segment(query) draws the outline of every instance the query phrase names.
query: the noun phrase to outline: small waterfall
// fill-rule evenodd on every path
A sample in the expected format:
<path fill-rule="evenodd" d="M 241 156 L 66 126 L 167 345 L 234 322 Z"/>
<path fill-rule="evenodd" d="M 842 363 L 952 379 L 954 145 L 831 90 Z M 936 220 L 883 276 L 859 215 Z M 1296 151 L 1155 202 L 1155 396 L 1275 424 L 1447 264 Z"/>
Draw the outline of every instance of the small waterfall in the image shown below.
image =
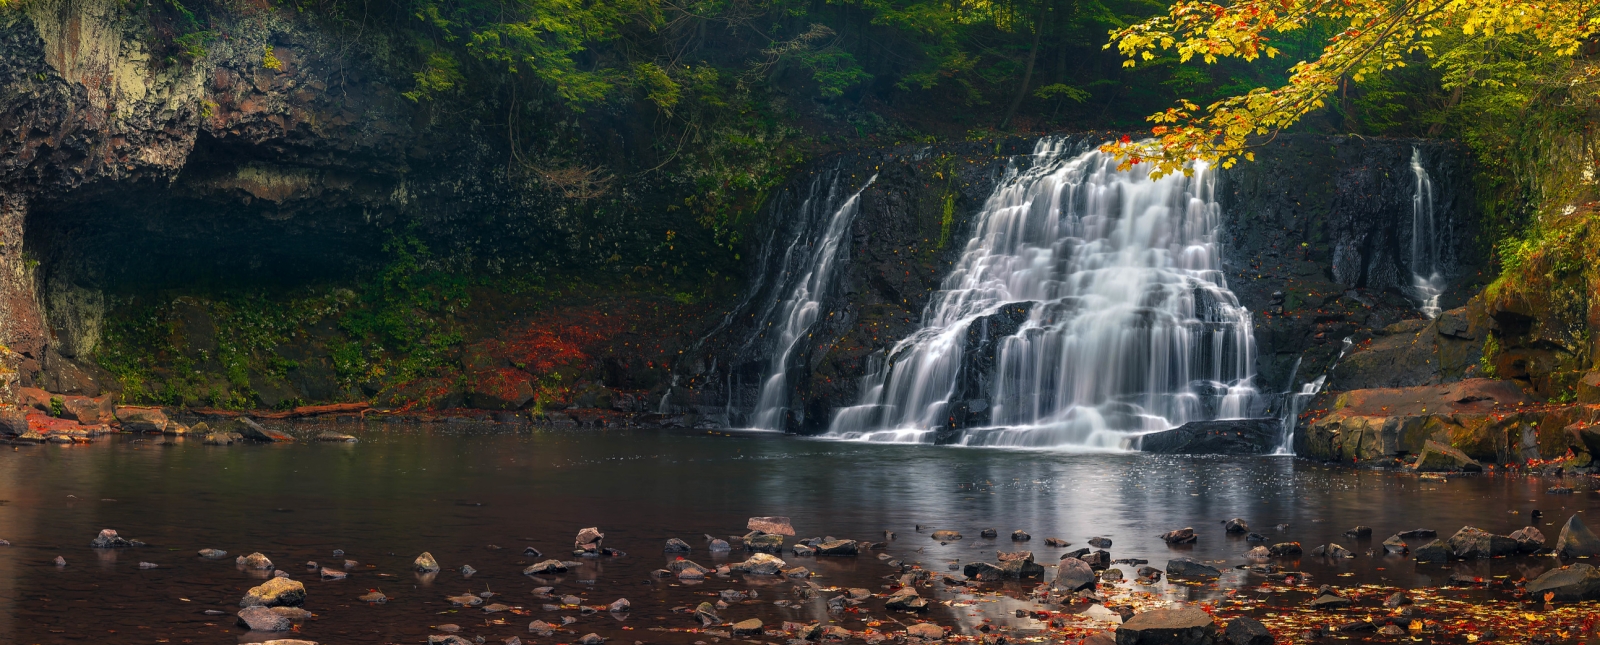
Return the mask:
<path fill-rule="evenodd" d="M 1439 266 L 1440 255 L 1434 208 L 1435 202 L 1434 188 L 1430 177 L 1422 162 L 1420 150 L 1414 146 L 1410 165 L 1415 178 L 1412 202 L 1412 227 L 1410 268 L 1412 273 L 1412 292 L 1419 302 L 1419 310 L 1429 318 L 1435 318 L 1440 312 L 1439 299 L 1447 284 L 1441 273 Z"/>
<path fill-rule="evenodd" d="M 834 271 L 841 262 L 841 249 L 859 208 L 860 194 L 876 180 L 876 174 L 842 203 L 838 203 L 842 186 L 839 178 L 835 175 L 828 178 L 828 190 L 819 194 L 815 191 L 800 207 L 802 216 L 813 209 L 832 208 L 824 230 L 811 236 L 798 235 L 786 250 L 783 264 L 790 272 L 792 286 L 787 296 L 775 309 L 769 308 L 760 319 L 764 328 L 776 327 L 777 333 L 766 378 L 761 384 L 751 426 L 758 429 L 784 430 L 784 419 L 788 403 L 788 373 L 793 356 L 817 319 L 822 307 L 822 301 L 831 286 Z"/>
<path fill-rule="evenodd" d="M 1303 384 L 1298 392 L 1288 392 L 1280 422 L 1283 434 L 1279 446 L 1273 454 L 1280 455 L 1293 455 L 1293 440 L 1299 416 L 1304 410 L 1306 405 L 1321 392 L 1333 370 L 1353 346 L 1352 337 L 1345 337 L 1342 341 L 1341 350 L 1327 370 L 1312 381 Z M 1290 381 L 1292 383 L 1301 361 L 1297 359 L 1295 367 L 1291 372 Z"/>
<path fill-rule="evenodd" d="M 1216 238 L 1221 210 L 1214 197 L 1215 174 L 1201 164 L 1191 174 L 1150 179 L 1146 165 L 1118 172 L 1116 159 L 1093 150 L 1076 154 L 1064 140 L 1044 139 L 1037 144 L 1027 169 L 1012 168 L 980 212 L 963 255 L 925 310 L 921 329 L 893 347 L 863 382 L 858 404 L 837 411 L 829 426 L 832 437 L 857 440 L 1120 449 L 1131 435 L 1170 428 L 1192 420 L 1245 417 L 1253 410 L 1254 345 L 1250 315 L 1226 286 Z"/>

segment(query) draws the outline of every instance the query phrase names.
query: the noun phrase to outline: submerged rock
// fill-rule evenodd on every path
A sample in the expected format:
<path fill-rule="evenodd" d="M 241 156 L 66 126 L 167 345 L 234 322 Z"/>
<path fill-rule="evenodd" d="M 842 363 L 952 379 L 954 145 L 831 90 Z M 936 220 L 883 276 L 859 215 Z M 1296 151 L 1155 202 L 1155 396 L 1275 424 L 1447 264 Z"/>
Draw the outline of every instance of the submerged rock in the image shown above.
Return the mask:
<path fill-rule="evenodd" d="M 1275 640 L 1270 631 L 1256 619 L 1246 616 L 1240 616 L 1230 621 L 1224 630 L 1223 638 L 1228 645 L 1273 645 Z"/>
<path fill-rule="evenodd" d="M 355 443 L 359 441 L 357 437 L 347 434 L 330 431 L 324 431 L 315 435 L 315 440 L 323 442 L 334 442 Z"/>
<path fill-rule="evenodd" d="M 1167 564 L 1166 571 L 1169 578 L 1189 578 L 1194 579 L 1217 578 L 1221 576 L 1221 571 L 1211 566 L 1187 557 L 1181 557 L 1170 560 Z"/>
<path fill-rule="evenodd" d="M 944 638 L 944 629 L 935 624 L 929 623 L 918 623 L 908 626 L 906 629 L 907 636 L 926 640 L 940 640 Z"/>
<path fill-rule="evenodd" d="M 962 536 L 959 532 L 951 530 L 939 530 L 933 532 L 931 535 L 932 539 L 945 542 L 962 540 Z"/>
<path fill-rule="evenodd" d="M 1225 533 L 1250 533 L 1250 528 L 1247 522 L 1242 518 L 1233 518 L 1223 522 Z"/>
<path fill-rule="evenodd" d="M 1412 468 L 1419 472 L 1483 472 L 1482 464 L 1466 455 L 1463 451 L 1441 443 L 1429 440 L 1425 442 L 1423 449 Z"/>
<path fill-rule="evenodd" d="M 1161 536 L 1164 541 L 1170 544 L 1185 544 L 1197 542 L 1197 536 L 1193 528 L 1189 527 L 1167 532 Z"/>
<path fill-rule="evenodd" d="M 562 573 L 568 570 L 563 562 L 552 559 L 533 564 L 525 568 L 522 573 L 525 575 L 537 575 L 551 573 Z"/>
<path fill-rule="evenodd" d="M 290 631 L 293 627 L 292 621 L 287 617 L 275 612 L 268 608 L 259 606 L 251 606 L 240 610 L 237 615 L 239 625 L 253 631 L 273 632 L 280 631 Z"/>

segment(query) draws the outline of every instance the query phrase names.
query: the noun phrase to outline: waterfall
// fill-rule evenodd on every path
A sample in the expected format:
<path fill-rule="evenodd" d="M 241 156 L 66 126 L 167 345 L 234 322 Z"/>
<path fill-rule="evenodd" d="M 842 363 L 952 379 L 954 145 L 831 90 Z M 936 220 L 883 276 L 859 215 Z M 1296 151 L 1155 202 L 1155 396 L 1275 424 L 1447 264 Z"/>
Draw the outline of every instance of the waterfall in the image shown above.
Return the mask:
<path fill-rule="evenodd" d="M 921 329 L 893 346 L 863 381 L 857 404 L 836 411 L 828 432 L 835 438 L 875 441 L 1118 449 L 1135 434 L 1167 429 L 1192 420 L 1244 417 L 1252 411 L 1254 347 L 1250 314 L 1227 288 L 1216 240 L 1221 210 L 1214 197 L 1215 174 L 1202 163 L 1189 168 L 1193 172 L 1151 179 L 1146 165 L 1119 172 L 1116 159 L 1093 150 L 1076 154 L 1064 140 L 1043 139 L 1021 169 L 1015 162 L 978 214 L 963 255 L 924 311 Z"/>
<path fill-rule="evenodd" d="M 1439 248 L 1434 209 L 1434 190 L 1429 174 L 1423 165 L 1419 148 L 1414 147 L 1410 165 L 1415 178 L 1412 202 L 1411 258 L 1412 290 L 1419 303 L 1419 310 L 1429 318 L 1435 318 L 1440 313 L 1439 300 L 1446 284 L 1439 269 Z"/>
<path fill-rule="evenodd" d="M 774 327 L 777 333 L 766 376 L 761 385 L 753 415 L 752 428 L 784 431 L 788 400 L 788 373 L 793 356 L 816 322 L 836 268 L 841 262 L 841 249 L 859 208 L 860 194 L 875 181 L 876 175 L 866 181 L 861 188 L 839 203 L 842 185 L 836 172 L 814 182 L 810 196 L 800 206 L 800 218 L 825 208 L 831 211 L 824 229 L 796 236 L 786 250 L 782 265 L 788 273 L 789 294 L 774 308 L 770 307 L 760 315 L 761 335 L 767 335 L 766 329 Z M 825 183 L 826 191 L 816 190 Z"/>
<path fill-rule="evenodd" d="M 1286 393 L 1282 414 L 1280 418 L 1282 433 L 1279 446 L 1273 454 L 1279 455 L 1293 455 L 1293 439 L 1299 416 L 1304 410 L 1306 405 L 1321 392 L 1325 386 L 1329 376 L 1353 346 L 1353 339 L 1345 336 L 1342 340 L 1341 350 L 1326 371 L 1313 380 L 1303 384 L 1298 392 Z M 1301 361 L 1297 359 L 1289 380 L 1292 383 Z"/>

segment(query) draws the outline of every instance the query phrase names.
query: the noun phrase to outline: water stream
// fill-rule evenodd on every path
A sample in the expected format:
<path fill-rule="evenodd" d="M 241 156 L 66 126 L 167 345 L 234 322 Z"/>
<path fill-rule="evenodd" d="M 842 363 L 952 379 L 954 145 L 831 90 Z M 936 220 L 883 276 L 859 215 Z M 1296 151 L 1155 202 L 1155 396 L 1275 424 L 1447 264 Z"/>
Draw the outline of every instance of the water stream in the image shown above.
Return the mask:
<path fill-rule="evenodd" d="M 1199 163 L 1189 173 L 1152 179 L 1144 166 L 1118 171 L 1116 160 L 1095 150 L 1076 149 L 1063 139 L 1042 139 L 1031 156 L 1018 160 L 978 214 L 964 253 L 924 312 L 922 328 L 896 345 L 864 383 L 858 404 L 836 411 L 829 434 L 842 439 L 998 446 L 1045 446 L 1116 450 L 1130 437 L 1196 420 L 1247 417 L 1257 399 L 1253 384 L 1254 342 L 1249 312 L 1240 306 L 1223 276 L 1216 237 L 1221 213 L 1214 196 L 1215 172 Z"/>
<path fill-rule="evenodd" d="M 1410 165 L 1415 178 L 1412 202 L 1411 261 L 1412 291 L 1419 304 L 1419 310 L 1429 318 L 1435 318 L 1440 312 L 1439 299 L 1447 285 L 1439 267 L 1440 254 L 1434 208 L 1435 197 L 1432 181 L 1422 162 L 1420 150 L 1414 147 Z"/>

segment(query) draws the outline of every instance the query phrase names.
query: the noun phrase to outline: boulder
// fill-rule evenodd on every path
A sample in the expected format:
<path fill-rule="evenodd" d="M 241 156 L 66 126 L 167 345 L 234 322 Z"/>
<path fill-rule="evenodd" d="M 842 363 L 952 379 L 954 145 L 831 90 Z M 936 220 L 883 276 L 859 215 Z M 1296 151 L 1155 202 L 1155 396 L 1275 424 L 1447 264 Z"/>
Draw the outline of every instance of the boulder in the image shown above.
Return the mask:
<path fill-rule="evenodd" d="M 1385 554 L 1405 554 L 1409 552 L 1409 546 L 1399 535 L 1395 535 L 1386 539 L 1382 544 Z"/>
<path fill-rule="evenodd" d="M 1358 539 L 1369 539 L 1373 532 L 1371 528 L 1366 526 L 1358 526 L 1344 532 L 1343 536 Z"/>
<path fill-rule="evenodd" d="M 924 640 L 940 640 L 944 638 L 944 630 L 936 624 L 928 623 L 918 623 L 907 627 L 906 632 L 907 636 L 917 638 Z"/>
<path fill-rule="evenodd" d="M 979 534 L 981 538 L 992 539 L 998 537 L 998 530 L 994 528 L 986 528 L 981 530 Z"/>
<path fill-rule="evenodd" d="M 939 530 L 933 532 L 931 535 L 932 539 L 947 542 L 952 541 L 962 540 L 962 535 L 958 532 L 951 530 Z"/>
<path fill-rule="evenodd" d="M 1166 573 L 1169 578 L 1179 578 L 1200 579 L 1217 578 L 1221 576 L 1221 571 L 1208 565 L 1188 557 L 1180 557 L 1168 561 L 1166 569 Z"/>
<path fill-rule="evenodd" d="M 1600 600 L 1600 570 L 1588 564 L 1579 563 L 1547 571 L 1524 587 L 1535 601 L 1542 601 L 1546 593 L 1553 593 L 1552 600 L 1571 602 L 1594 600 Z"/>
<path fill-rule="evenodd" d="M 784 536 L 780 534 L 770 534 L 758 531 L 753 531 L 742 538 L 747 551 L 776 554 L 782 551 Z"/>
<path fill-rule="evenodd" d="M 560 573 L 567 571 L 566 565 L 562 562 L 558 560 L 551 559 L 536 563 L 525 568 L 522 573 L 525 575 L 536 575 Z"/>
<path fill-rule="evenodd" d="M 1600 556 L 1600 539 L 1584 525 L 1579 516 L 1575 514 L 1564 524 L 1552 549 L 1559 555 L 1567 558 L 1581 557 L 1595 557 Z"/>
<path fill-rule="evenodd" d="M 1095 587 L 1096 581 L 1096 574 L 1086 563 L 1075 558 L 1068 558 L 1060 561 L 1055 575 L 1051 583 L 1051 589 L 1059 593 L 1069 593 L 1083 589 L 1091 589 Z"/>
<path fill-rule="evenodd" d="M 162 433 L 166 428 L 170 420 L 159 407 L 129 406 L 115 406 L 114 411 L 114 417 L 126 431 L 145 433 Z"/>
<path fill-rule="evenodd" d="M 266 428 L 254 420 L 247 417 L 238 417 L 227 422 L 220 427 L 219 432 L 233 433 L 238 435 L 245 440 L 268 443 L 280 443 L 293 442 L 295 438 L 284 433 Z"/>
<path fill-rule="evenodd" d="M 852 540 L 833 540 L 823 542 L 815 546 L 816 554 L 820 556 L 854 556 L 858 554 L 858 546 L 856 541 Z"/>
<path fill-rule="evenodd" d="M 1078 556 L 1078 558 L 1086 563 L 1094 570 L 1103 570 L 1107 568 L 1111 565 L 1111 558 L 1109 552 L 1102 550 L 1096 550 L 1096 551 Z"/>
<path fill-rule="evenodd" d="M 73 396 L 62 396 L 63 417 L 72 419 L 85 426 L 108 424 L 116 420 L 115 407 L 112 401 L 112 396 L 108 394 L 99 397 Z"/>
<path fill-rule="evenodd" d="M 259 585 L 248 590 L 240 602 L 241 607 L 299 606 L 307 595 L 303 584 L 285 577 L 274 577 Z"/>
<path fill-rule="evenodd" d="M 417 572 L 428 573 L 434 573 L 440 571 L 440 566 L 433 556 L 429 552 L 424 552 L 417 557 L 414 561 L 414 568 Z"/>
<path fill-rule="evenodd" d="M 1246 616 L 1240 616 L 1230 621 L 1224 630 L 1223 636 L 1228 645 L 1273 645 L 1275 640 L 1270 631 L 1256 619 Z"/>
<path fill-rule="evenodd" d="M 1217 639 L 1219 631 L 1215 622 L 1205 611 L 1195 608 L 1177 609 L 1154 609 L 1137 614 L 1124 622 L 1116 632 L 1116 645 L 1212 645 Z"/>
<path fill-rule="evenodd" d="M 1017 542 L 1031 540 L 1031 535 L 1021 530 L 1016 530 L 1011 535 L 1012 541 Z"/>
<path fill-rule="evenodd" d="M 236 557 L 236 564 L 247 569 L 258 570 L 270 570 L 274 569 L 273 563 L 265 556 L 257 551 L 248 555 Z"/>
<path fill-rule="evenodd" d="M 1446 544 L 1454 558 L 1465 559 L 1501 557 L 1517 553 L 1519 547 L 1517 541 L 1507 536 L 1494 535 L 1483 530 L 1468 526 L 1463 528 L 1447 540 Z"/>
<path fill-rule="evenodd" d="M 1109 538 L 1101 537 L 1093 537 L 1086 542 L 1092 547 L 1100 549 L 1108 549 L 1112 547 L 1113 543 Z"/>
<path fill-rule="evenodd" d="M 121 548 L 145 546 L 145 543 L 137 540 L 131 540 L 120 537 L 116 530 L 108 529 L 102 529 L 96 537 L 91 541 L 90 546 L 94 548 Z"/>
<path fill-rule="evenodd" d="M 1005 579 L 1017 579 L 1036 578 L 1043 575 L 1045 569 L 1040 565 L 1036 564 L 1030 551 L 1024 552 L 1026 557 L 1017 557 L 1001 562 L 1000 567 L 1001 577 Z"/>
<path fill-rule="evenodd" d="M 1185 544 L 1197 542 L 1197 536 L 1193 528 L 1189 527 L 1167 532 L 1161 536 L 1164 541 L 1170 544 Z"/>
<path fill-rule="evenodd" d="M 604 534 L 596 527 L 589 527 L 580 530 L 575 538 L 574 549 L 590 552 L 597 552 L 601 548 L 601 544 L 604 538 Z"/>
<path fill-rule="evenodd" d="M 1447 544 L 1443 541 L 1435 539 L 1413 550 L 1413 558 L 1420 563 L 1440 563 L 1449 561 L 1451 551 Z"/>
<path fill-rule="evenodd" d="M 1510 533 L 1509 537 L 1517 542 L 1519 552 L 1526 554 L 1534 553 L 1542 549 L 1545 543 L 1545 537 L 1539 529 L 1531 525 Z"/>
<path fill-rule="evenodd" d="M 1240 534 L 1249 532 L 1250 528 L 1247 522 L 1241 518 L 1233 518 L 1223 522 L 1225 533 L 1236 533 Z"/>
<path fill-rule="evenodd" d="M 762 634 L 764 625 L 760 619 L 754 618 L 737 622 L 732 625 L 732 631 L 735 636 L 757 636 Z"/>
<path fill-rule="evenodd" d="M 751 531 L 758 531 L 762 533 L 793 537 L 796 534 L 791 522 L 790 518 L 781 516 L 767 516 L 763 517 L 751 517 L 747 522 L 747 529 Z"/>
<path fill-rule="evenodd" d="M 1425 441 L 1423 449 L 1412 468 L 1419 472 L 1483 472 L 1483 466 L 1460 450 L 1435 441 Z"/>
<path fill-rule="evenodd" d="M 991 581 L 1003 579 L 1005 577 L 1005 573 L 1000 566 L 986 562 L 972 562 L 963 566 L 963 575 L 969 579 L 985 581 Z"/>
<path fill-rule="evenodd" d="M 1275 418 L 1192 421 L 1173 429 L 1146 434 L 1137 438 L 1138 449 L 1148 453 L 1171 454 L 1227 454 L 1231 455 L 1270 454 L 1278 449 L 1283 440 L 1282 422 Z"/>
<path fill-rule="evenodd" d="M 730 566 L 730 570 L 742 573 L 758 575 L 776 575 L 787 565 L 784 561 L 772 555 L 765 553 L 755 553 L 747 560 Z"/>
<path fill-rule="evenodd" d="M 886 602 L 885 607 L 890 610 L 907 611 L 925 611 L 930 603 L 924 598 L 920 597 L 916 590 L 911 587 L 902 587 L 891 594 Z"/>
<path fill-rule="evenodd" d="M 269 632 L 290 631 L 293 627 L 292 620 L 263 606 L 251 606 L 238 611 L 238 625 L 253 631 Z"/>
<path fill-rule="evenodd" d="M 690 546 L 683 540 L 676 538 L 670 538 L 666 543 L 664 547 L 664 551 L 670 553 L 687 553 L 691 551 Z"/>

